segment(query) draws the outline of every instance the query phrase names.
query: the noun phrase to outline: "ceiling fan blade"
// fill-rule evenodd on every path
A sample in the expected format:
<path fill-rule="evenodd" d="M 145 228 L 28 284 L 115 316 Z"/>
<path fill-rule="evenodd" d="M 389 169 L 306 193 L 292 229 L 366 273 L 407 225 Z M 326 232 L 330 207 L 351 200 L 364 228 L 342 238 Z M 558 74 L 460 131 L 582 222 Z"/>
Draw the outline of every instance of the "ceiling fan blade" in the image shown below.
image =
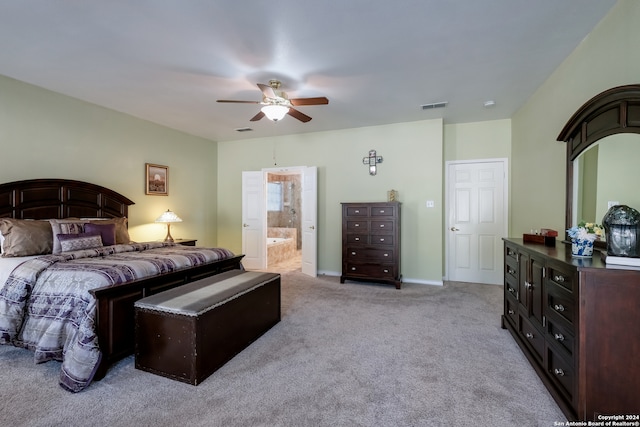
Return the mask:
<path fill-rule="evenodd" d="M 258 101 L 251 101 L 233 100 L 217 100 L 217 102 L 224 103 L 243 103 L 256 104 L 260 104 L 260 102 Z"/>
<path fill-rule="evenodd" d="M 263 118 L 265 115 L 261 110 L 259 113 L 254 116 L 254 117 L 249 120 L 251 121 L 257 121 Z"/>
<path fill-rule="evenodd" d="M 277 96 L 272 87 L 263 84 L 257 83 L 257 85 L 260 89 L 265 97 L 275 99 L 273 98 L 277 98 Z"/>
<path fill-rule="evenodd" d="M 299 111 L 294 109 L 295 108 L 289 108 L 289 110 L 287 114 L 305 123 L 310 121 L 312 118 Z"/>
<path fill-rule="evenodd" d="M 295 106 L 316 105 L 324 105 L 329 103 L 329 100 L 325 97 L 314 97 L 310 98 L 300 98 L 290 99 L 291 104 Z"/>

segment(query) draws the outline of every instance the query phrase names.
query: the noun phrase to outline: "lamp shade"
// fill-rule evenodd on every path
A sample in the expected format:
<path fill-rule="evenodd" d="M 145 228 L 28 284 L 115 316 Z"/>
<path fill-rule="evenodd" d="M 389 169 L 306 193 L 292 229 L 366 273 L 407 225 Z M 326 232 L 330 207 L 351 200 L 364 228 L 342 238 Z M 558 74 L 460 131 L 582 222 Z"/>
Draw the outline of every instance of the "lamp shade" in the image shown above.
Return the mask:
<path fill-rule="evenodd" d="M 156 219 L 155 222 L 160 223 L 171 223 L 182 222 L 182 219 L 178 217 L 175 213 L 169 210 L 165 212 Z"/>
<path fill-rule="evenodd" d="M 170 227 L 172 223 L 182 222 L 182 219 L 177 216 L 173 211 L 167 210 L 154 221 L 157 223 L 167 223 L 167 234 L 164 240 L 166 242 L 174 242 L 174 240 L 170 233 Z"/>
<path fill-rule="evenodd" d="M 282 105 L 267 105 L 263 107 L 262 106 L 261 110 L 266 116 L 269 120 L 276 121 L 282 120 L 289 110 L 289 107 Z"/>

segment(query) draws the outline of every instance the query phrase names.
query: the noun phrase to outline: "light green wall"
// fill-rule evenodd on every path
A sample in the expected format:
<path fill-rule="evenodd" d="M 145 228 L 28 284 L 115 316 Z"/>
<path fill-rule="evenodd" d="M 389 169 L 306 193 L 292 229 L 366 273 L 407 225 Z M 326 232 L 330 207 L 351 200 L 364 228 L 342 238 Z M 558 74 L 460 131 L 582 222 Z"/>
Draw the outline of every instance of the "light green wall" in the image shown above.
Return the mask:
<path fill-rule="evenodd" d="M 442 283 L 442 229 L 443 125 L 441 120 L 423 121 L 274 138 L 263 138 L 241 141 L 219 142 L 218 179 L 220 183 L 218 190 L 218 228 L 219 244 L 237 252 L 241 252 L 241 172 L 274 167 L 274 150 L 278 167 L 318 166 L 318 270 L 330 274 L 339 274 L 341 270 L 341 202 L 366 201 L 386 201 L 388 190 L 397 189 L 402 206 L 402 275 L 407 282 Z M 384 160 L 375 176 L 370 176 L 362 160 L 373 148 Z M 435 200 L 436 208 L 426 209 L 426 200 Z"/>
<path fill-rule="evenodd" d="M 640 135 L 634 134 L 619 134 L 604 138 L 599 144 L 596 215 L 596 222 L 600 224 L 608 208 L 608 201 L 616 201 L 634 208 L 640 211 L 640 191 L 638 191 L 638 185 L 640 174 L 638 167 L 638 161 L 640 157 Z"/>
<path fill-rule="evenodd" d="M 574 112 L 593 96 L 609 88 L 627 84 L 637 84 L 640 76 L 640 56 L 636 53 L 640 42 L 640 2 L 633 0 L 620 0 L 610 12 L 512 118 L 512 147 L 511 216 L 510 235 L 516 237 L 530 229 L 553 228 L 562 231 L 564 227 L 565 199 L 565 144 L 555 140 Z"/>
<path fill-rule="evenodd" d="M 465 160 L 496 158 L 510 158 L 511 148 L 511 119 L 499 120 L 457 124 L 449 124 L 445 125 L 444 136 L 444 161 Z"/>
<path fill-rule="evenodd" d="M 4 159 L 0 172 L 0 182 L 48 176 L 85 180 L 115 189 L 136 202 L 130 211 L 131 233 L 135 240 L 152 240 L 164 237 L 164 228 L 152 222 L 166 208 L 174 210 L 186 221 L 172 227 L 174 237 L 197 238 L 201 244 L 226 246 L 238 253 L 241 249 L 241 171 L 274 167 L 274 151 L 277 166 L 318 166 L 319 270 L 329 273 L 340 272 L 340 202 L 385 200 L 387 190 L 398 189 L 402 209 L 402 270 L 405 280 L 437 284 L 442 280 L 443 250 L 443 161 L 507 157 L 510 161 L 510 235 L 515 236 L 532 229 L 564 227 L 565 145 L 555 139 L 572 113 L 591 97 L 610 87 L 639 82 L 640 56 L 634 53 L 640 43 L 640 1 L 622 0 L 510 120 L 444 125 L 442 119 L 283 137 L 218 143 L 207 141 L 0 76 L 0 142 Z M 170 167 L 169 197 L 144 196 L 144 162 L 163 164 Z M 377 176 L 369 176 L 361 158 L 372 148 L 385 158 Z M 435 200 L 436 209 L 427 209 L 425 200 Z"/>
<path fill-rule="evenodd" d="M 110 188 L 128 197 L 136 203 L 129 209 L 131 239 L 142 241 L 162 239 L 166 233 L 166 227 L 152 222 L 166 209 L 173 209 L 185 222 L 171 226 L 173 238 L 197 238 L 201 244 L 212 245 L 216 244 L 216 197 L 217 177 L 215 170 L 217 159 L 216 143 L 179 132 L 11 79 L 0 75 L 0 142 L 2 162 L 0 169 L 0 183 L 37 178 L 63 178 L 87 181 Z M 144 175 L 146 162 L 169 166 L 169 196 L 147 196 L 144 192 Z"/>

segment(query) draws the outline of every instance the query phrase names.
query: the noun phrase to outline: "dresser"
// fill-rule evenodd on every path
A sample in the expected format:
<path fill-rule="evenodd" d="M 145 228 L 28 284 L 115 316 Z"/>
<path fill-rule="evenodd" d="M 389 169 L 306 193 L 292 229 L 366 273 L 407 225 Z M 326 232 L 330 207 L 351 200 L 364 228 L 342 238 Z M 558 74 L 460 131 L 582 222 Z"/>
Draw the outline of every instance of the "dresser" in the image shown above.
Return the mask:
<path fill-rule="evenodd" d="M 342 203 L 342 274 L 340 280 L 342 284 L 347 280 L 366 281 L 393 284 L 397 289 L 401 289 L 400 258 L 400 202 L 374 202 L 372 203 Z"/>
<path fill-rule="evenodd" d="M 504 239 L 504 313 L 502 317 L 502 327 L 508 330 L 566 416 L 573 420 L 598 420 L 598 415 L 640 414 L 640 315 L 640 270 L 607 268 L 597 251 L 592 258 L 571 258 L 570 245 L 559 242 L 554 247 L 525 243 L 520 239 Z M 526 399 L 526 396 L 512 396 L 516 399 Z"/>

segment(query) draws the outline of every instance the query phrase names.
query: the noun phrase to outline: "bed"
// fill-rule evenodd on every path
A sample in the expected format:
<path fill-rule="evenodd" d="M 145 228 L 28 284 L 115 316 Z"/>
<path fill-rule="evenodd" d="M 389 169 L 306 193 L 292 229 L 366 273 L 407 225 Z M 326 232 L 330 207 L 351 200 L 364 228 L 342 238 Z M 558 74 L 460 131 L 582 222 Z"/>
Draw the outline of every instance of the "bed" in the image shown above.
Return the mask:
<path fill-rule="evenodd" d="M 37 352 L 36 361 L 41 362 L 54 359 L 62 361 L 60 383 L 63 388 L 75 392 L 83 390 L 93 381 L 103 378 L 112 363 L 134 352 L 134 304 L 138 299 L 228 270 L 242 269 L 241 260 L 244 255 L 236 255 L 223 248 L 200 248 L 157 242 L 133 243 L 127 242 L 126 220 L 129 206 L 135 203 L 119 193 L 97 185 L 79 181 L 59 179 L 37 179 L 0 184 L 0 229 L 7 230 L 7 224 L 14 226 L 40 227 L 47 221 L 54 230 L 60 226 L 62 232 L 51 248 L 39 248 L 40 253 L 24 255 L 18 250 L 10 254 L 3 253 L 0 275 L 0 318 L 5 324 L 17 316 L 15 311 L 34 312 L 34 307 L 48 309 L 41 304 L 54 305 L 58 290 L 49 292 L 47 286 L 68 282 L 70 287 L 76 286 L 74 280 L 59 275 L 64 270 L 81 271 L 96 278 L 93 285 L 87 285 L 80 305 L 84 304 L 81 309 L 68 311 L 70 319 L 64 326 L 54 325 L 45 333 L 52 335 L 46 348 L 35 349 L 33 343 L 16 341 L 14 331 L 0 330 L 0 342 L 29 348 Z M 103 246 L 84 247 L 77 242 L 96 242 L 101 231 L 114 229 L 117 242 L 108 242 L 109 238 L 102 236 Z M 67 241 L 61 239 L 75 233 L 71 228 L 79 223 L 85 225 L 90 223 L 97 232 L 74 236 Z M 55 328 L 69 328 L 70 321 L 75 330 L 56 336 Z M 2 243 L 2 249 L 22 247 L 9 245 L 9 238 L 5 236 Z M 142 264 L 121 268 L 131 258 Z M 29 330 L 28 320 L 16 327 Z M 22 236 L 16 231 L 7 231 L 9 237 Z M 40 240 L 32 239 L 26 244 L 39 244 Z M 73 364 L 85 365 L 76 369 Z M 22 308 L 15 303 L 22 302 Z"/>

